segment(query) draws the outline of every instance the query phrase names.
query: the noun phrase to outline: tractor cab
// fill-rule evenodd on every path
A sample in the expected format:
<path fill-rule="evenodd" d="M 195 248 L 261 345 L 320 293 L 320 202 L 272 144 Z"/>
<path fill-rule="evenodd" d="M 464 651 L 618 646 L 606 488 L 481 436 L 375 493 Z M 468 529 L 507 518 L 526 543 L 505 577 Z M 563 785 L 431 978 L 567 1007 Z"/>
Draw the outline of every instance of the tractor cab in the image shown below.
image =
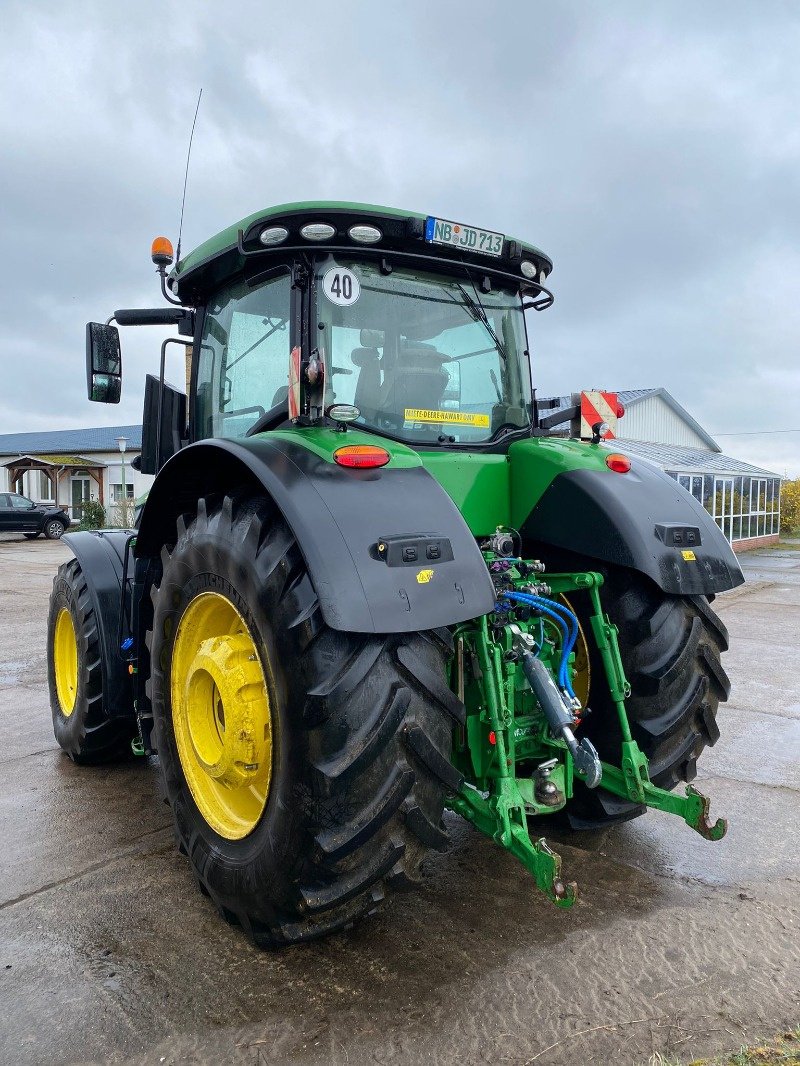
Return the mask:
<path fill-rule="evenodd" d="M 307 204 L 275 208 L 222 233 L 178 265 L 169 282 L 172 292 L 201 309 L 190 415 L 190 439 L 252 435 L 290 421 L 296 424 L 349 423 L 411 445 L 486 448 L 513 435 L 529 435 L 532 424 L 532 395 L 525 318 L 525 307 L 547 307 L 553 299 L 542 285 L 552 265 L 542 252 L 493 232 L 438 219 L 349 204 Z"/>

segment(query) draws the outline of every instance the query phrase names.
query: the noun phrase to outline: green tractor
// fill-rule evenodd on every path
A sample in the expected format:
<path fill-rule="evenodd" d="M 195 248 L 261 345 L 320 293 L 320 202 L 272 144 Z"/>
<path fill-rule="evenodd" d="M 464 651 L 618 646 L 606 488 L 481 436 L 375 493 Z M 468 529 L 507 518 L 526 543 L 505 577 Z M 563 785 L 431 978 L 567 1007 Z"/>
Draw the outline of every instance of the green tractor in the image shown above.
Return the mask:
<path fill-rule="evenodd" d="M 449 844 L 443 809 L 457 812 L 517 857 L 556 906 L 569 907 L 577 896 L 535 820 L 588 831 L 634 817 L 651 807 L 674 813 L 707 839 L 720 839 L 726 823 L 708 819 L 708 800 L 691 785 L 700 752 L 719 737 L 715 714 L 730 685 L 720 661 L 728 636 L 709 601 L 744 580 L 728 543 L 700 504 L 657 467 L 613 452 L 596 422 L 587 441 L 567 436 L 566 424 L 580 425 L 577 408 L 544 414 L 532 388 L 525 312 L 550 306 L 548 256 L 516 238 L 451 221 L 363 204 L 311 202 L 275 206 L 226 229 L 174 265 L 169 241 L 158 239 L 152 249 L 167 307 L 116 311 L 108 323 L 87 326 L 87 377 L 92 400 L 119 402 L 122 364 L 117 325 L 173 324 L 179 333 L 162 345 L 160 376 L 147 375 L 140 469 L 157 476 L 132 529 L 75 533 L 63 538 L 74 554 L 55 577 L 49 617 L 49 680 L 56 738 L 75 763 L 96 764 L 131 754 L 157 755 L 180 849 L 219 913 L 265 948 L 297 943 L 341 930 L 374 909 L 388 889 L 415 882 L 422 857 Z M 188 396 L 165 382 L 165 356 L 170 343 L 190 346 Z"/>

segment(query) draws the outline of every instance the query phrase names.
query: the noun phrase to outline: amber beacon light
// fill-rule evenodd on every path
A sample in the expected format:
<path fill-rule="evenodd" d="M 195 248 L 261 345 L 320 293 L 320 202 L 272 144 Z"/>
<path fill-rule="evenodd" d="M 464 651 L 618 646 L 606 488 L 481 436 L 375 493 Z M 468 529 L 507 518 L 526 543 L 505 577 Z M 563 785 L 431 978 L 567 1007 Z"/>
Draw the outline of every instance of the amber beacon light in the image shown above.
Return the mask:
<path fill-rule="evenodd" d="M 166 267 L 173 263 L 174 255 L 173 247 L 171 242 L 167 237 L 159 236 L 153 240 L 151 248 L 151 256 L 152 260 L 156 265 Z"/>

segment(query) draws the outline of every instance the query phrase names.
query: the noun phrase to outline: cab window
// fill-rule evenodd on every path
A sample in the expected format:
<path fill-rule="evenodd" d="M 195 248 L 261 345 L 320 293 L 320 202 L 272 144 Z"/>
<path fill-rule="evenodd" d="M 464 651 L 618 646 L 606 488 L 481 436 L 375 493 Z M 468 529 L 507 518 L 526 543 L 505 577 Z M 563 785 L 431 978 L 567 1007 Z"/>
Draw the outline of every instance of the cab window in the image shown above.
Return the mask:
<path fill-rule="evenodd" d="M 242 437 L 266 411 L 286 400 L 290 351 L 290 278 L 288 272 L 254 286 L 243 280 L 221 291 L 206 310 L 199 356 L 194 411 L 194 435 L 196 439 L 211 437 Z"/>
<path fill-rule="evenodd" d="M 360 410 L 358 422 L 408 441 L 424 443 L 486 443 L 501 430 L 527 429 L 530 423 L 530 384 L 523 308 L 516 286 L 481 291 L 467 272 L 460 276 L 439 275 L 398 266 L 387 276 L 376 263 L 353 260 L 340 261 L 331 256 L 317 261 L 317 318 L 326 360 L 326 404 L 350 403 Z"/>

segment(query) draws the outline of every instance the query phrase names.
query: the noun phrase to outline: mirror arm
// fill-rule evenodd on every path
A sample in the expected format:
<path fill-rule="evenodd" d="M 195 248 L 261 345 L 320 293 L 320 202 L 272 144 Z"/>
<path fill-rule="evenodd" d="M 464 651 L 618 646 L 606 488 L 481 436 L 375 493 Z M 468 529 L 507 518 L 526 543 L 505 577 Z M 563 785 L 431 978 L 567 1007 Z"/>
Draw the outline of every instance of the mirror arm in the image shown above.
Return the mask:
<path fill-rule="evenodd" d="M 570 421 L 580 415 L 580 408 L 577 406 L 572 406 L 558 411 L 551 415 L 539 419 L 538 429 L 549 431 L 557 426 Z"/>
<path fill-rule="evenodd" d="M 194 313 L 191 309 L 182 307 L 155 308 L 116 309 L 112 317 L 119 326 L 142 326 L 146 325 L 169 326 L 177 326 L 180 334 L 184 336 L 192 336 L 194 331 Z"/>

